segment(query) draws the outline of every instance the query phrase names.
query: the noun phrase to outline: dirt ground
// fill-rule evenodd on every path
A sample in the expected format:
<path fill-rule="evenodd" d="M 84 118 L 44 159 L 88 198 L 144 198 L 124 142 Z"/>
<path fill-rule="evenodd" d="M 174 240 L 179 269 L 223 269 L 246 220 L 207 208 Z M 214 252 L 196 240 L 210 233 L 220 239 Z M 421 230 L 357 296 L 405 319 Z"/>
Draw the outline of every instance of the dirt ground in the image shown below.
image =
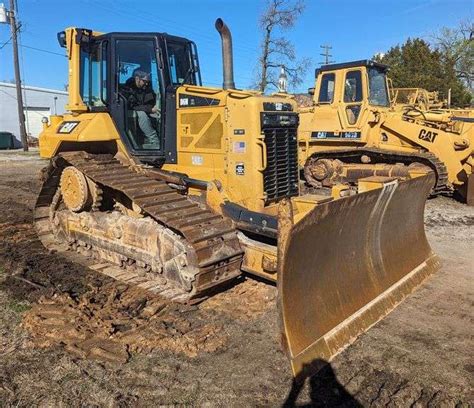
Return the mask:
<path fill-rule="evenodd" d="M 0 406 L 28 407 L 71 406 L 109 407 L 148 406 L 359 406 L 469 407 L 474 405 L 473 384 L 474 363 L 472 358 L 473 336 L 474 209 L 444 197 L 428 201 L 426 223 L 429 240 L 442 261 L 442 268 L 406 301 L 333 360 L 330 365 L 308 380 L 302 389 L 293 384 L 288 362 L 280 347 L 277 314 L 275 305 L 276 288 L 248 278 L 215 297 L 196 306 L 175 305 L 101 276 L 59 255 L 48 253 L 37 239 L 32 224 L 32 210 L 39 187 L 38 173 L 44 164 L 35 154 L 0 152 Z"/>

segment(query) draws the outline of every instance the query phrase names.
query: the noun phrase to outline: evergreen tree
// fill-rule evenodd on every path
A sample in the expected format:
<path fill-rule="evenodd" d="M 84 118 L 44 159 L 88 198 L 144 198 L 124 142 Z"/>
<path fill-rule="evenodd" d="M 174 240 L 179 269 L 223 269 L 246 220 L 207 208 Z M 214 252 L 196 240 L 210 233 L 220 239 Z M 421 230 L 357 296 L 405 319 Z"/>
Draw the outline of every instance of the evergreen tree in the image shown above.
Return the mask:
<path fill-rule="evenodd" d="M 392 79 L 394 87 L 418 87 L 423 88 L 429 91 L 439 91 L 441 98 L 447 98 L 448 90 L 451 89 L 451 101 L 453 106 L 468 106 L 471 100 L 471 95 L 461 80 L 457 77 L 455 67 L 452 60 L 448 58 L 438 49 L 431 49 L 429 44 L 420 38 L 409 39 L 402 45 L 393 47 L 385 54 L 375 56 L 374 59 L 390 66 L 389 77 Z"/>

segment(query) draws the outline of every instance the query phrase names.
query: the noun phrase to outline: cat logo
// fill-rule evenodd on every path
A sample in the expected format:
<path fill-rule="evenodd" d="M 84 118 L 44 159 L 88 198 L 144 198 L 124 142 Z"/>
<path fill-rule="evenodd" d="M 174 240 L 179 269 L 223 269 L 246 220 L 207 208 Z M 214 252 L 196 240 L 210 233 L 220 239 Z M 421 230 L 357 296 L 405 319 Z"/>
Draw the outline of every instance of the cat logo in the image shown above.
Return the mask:
<path fill-rule="evenodd" d="M 434 142 L 436 137 L 438 134 L 438 133 L 424 129 L 422 129 L 419 134 L 419 139 L 432 143 Z"/>
<path fill-rule="evenodd" d="M 64 134 L 69 134 L 77 127 L 80 122 L 76 121 L 64 121 L 66 122 L 62 122 L 62 123 L 58 129 L 57 133 Z"/>

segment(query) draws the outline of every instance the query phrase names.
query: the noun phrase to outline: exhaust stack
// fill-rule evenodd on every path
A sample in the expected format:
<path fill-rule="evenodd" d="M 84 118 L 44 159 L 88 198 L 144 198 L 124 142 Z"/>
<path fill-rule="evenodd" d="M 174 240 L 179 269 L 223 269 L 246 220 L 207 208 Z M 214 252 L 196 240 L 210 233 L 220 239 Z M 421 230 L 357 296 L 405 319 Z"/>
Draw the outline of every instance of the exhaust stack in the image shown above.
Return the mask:
<path fill-rule="evenodd" d="M 231 33 L 228 27 L 221 18 L 218 18 L 215 23 L 216 30 L 218 31 L 221 37 L 222 45 L 223 74 L 223 89 L 235 89 L 234 77 L 233 70 L 233 61 L 232 38 Z"/>

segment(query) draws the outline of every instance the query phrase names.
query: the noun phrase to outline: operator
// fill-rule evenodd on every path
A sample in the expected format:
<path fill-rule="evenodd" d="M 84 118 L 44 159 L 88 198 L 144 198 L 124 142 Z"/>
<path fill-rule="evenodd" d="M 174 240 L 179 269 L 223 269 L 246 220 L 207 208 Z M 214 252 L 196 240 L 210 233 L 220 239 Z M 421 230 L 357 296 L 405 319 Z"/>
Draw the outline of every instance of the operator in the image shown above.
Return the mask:
<path fill-rule="evenodd" d="M 159 110 L 156 106 L 156 95 L 150 84 L 150 74 L 139 68 L 134 70 L 132 77 L 127 80 L 122 90 L 123 94 L 127 100 L 128 108 L 135 111 L 138 119 L 138 125 L 144 134 L 147 144 L 152 144 L 155 148 L 159 148 L 160 141 L 156 130 L 152 123 L 151 118 L 159 119 Z"/>

